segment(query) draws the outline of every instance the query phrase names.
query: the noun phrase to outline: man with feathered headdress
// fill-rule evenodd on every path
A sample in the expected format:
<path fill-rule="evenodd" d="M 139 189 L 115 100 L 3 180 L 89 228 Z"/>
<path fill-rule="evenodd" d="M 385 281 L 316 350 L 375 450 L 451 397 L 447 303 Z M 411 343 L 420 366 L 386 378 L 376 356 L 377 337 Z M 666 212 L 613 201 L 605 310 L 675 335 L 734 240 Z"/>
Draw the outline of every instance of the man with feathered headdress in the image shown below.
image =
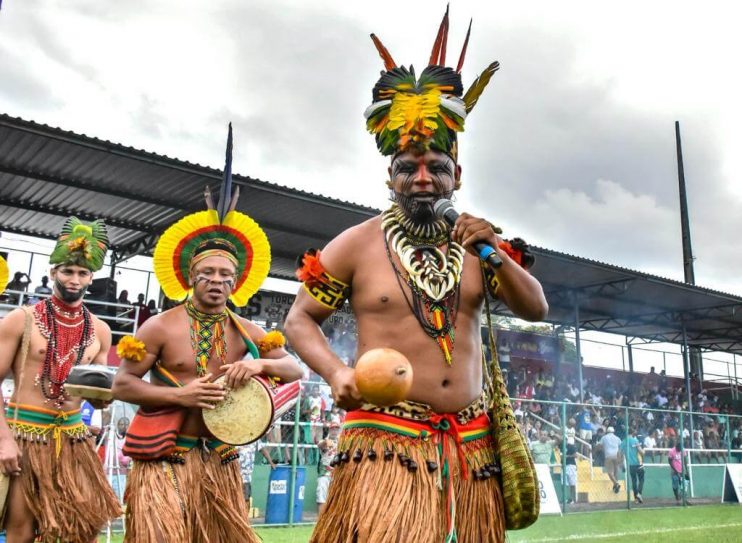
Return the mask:
<path fill-rule="evenodd" d="M 80 411 L 81 398 L 71 398 L 64 389 L 72 368 L 79 365 L 106 364 L 111 341 L 110 328 L 83 305 L 83 297 L 94 275 L 103 265 L 108 242 L 105 225 L 100 221 L 84 223 L 73 217 L 67 220 L 50 259 L 53 294 L 33 306 L 16 309 L 0 321 L 0 374 L 13 372 L 15 387 L 4 417 L 0 415 L 0 469 L 11 478 L 4 521 L 9 541 L 21 542 L 94 541 L 104 524 L 122 514 L 118 501 L 106 479 L 101 463 L 94 450 L 92 436 L 82 419 Z M 96 407 L 103 407 L 105 403 L 92 401 Z"/>
<path fill-rule="evenodd" d="M 413 67 L 398 66 L 378 37 L 370 35 L 386 67 L 372 91 L 372 103 L 365 112 L 367 128 L 375 136 L 378 150 L 391 160 L 388 172 L 392 206 L 380 215 L 345 231 L 320 251 L 311 250 L 303 256 L 297 276 L 304 284 L 286 320 L 286 332 L 299 357 L 330 384 L 337 404 L 349 410 L 339 442 L 328 500 L 311 539 L 317 543 L 356 541 L 394 543 L 399 541 L 489 543 L 504 541 L 503 494 L 495 476 L 500 470 L 490 429 L 491 401 L 483 393 L 480 317 L 488 289 L 521 318 L 537 321 L 544 317 L 548 308 L 540 285 L 523 267 L 532 260 L 523 242 L 505 243 L 489 221 L 463 213 L 452 228 L 434 215 L 434 203 L 451 197 L 461 184 L 457 136 L 499 64 L 492 62 L 465 93 L 461 78 L 469 32 L 455 69 L 446 66 L 448 10 L 439 28 L 427 67 L 418 76 Z M 358 323 L 358 357 L 377 346 L 395 349 L 410 359 L 414 376 L 408 400 L 386 408 L 363 402 L 356 387 L 354 372 L 333 353 L 318 326 L 349 298 Z M 481 241 L 496 249 L 503 265 L 497 270 L 482 267 L 473 246 Z M 523 466 L 529 470 L 528 455 L 523 450 Z"/>
<path fill-rule="evenodd" d="M 303 376 L 294 358 L 285 351 L 283 335 L 277 331 L 268 332 L 226 308 L 229 299 L 237 306 L 245 305 L 267 276 L 270 265 L 270 247 L 265 233 L 250 217 L 234 210 L 238 198 L 231 191 L 231 158 L 232 136 L 230 124 L 224 180 L 216 209 L 207 195 L 208 210 L 188 215 L 167 229 L 159 239 L 153 255 L 154 271 L 167 297 L 186 302 L 147 320 L 133 338 L 125 337 L 118 350 L 123 360 L 112 389 L 116 398 L 142 406 L 129 427 L 123 452 L 135 458 L 128 478 L 126 494 L 127 513 L 125 542 L 137 543 L 247 543 L 259 541 L 249 524 L 236 448 L 217 439 L 205 425 L 205 412 L 225 398 L 225 387 L 212 378 L 224 374 L 227 389 L 243 388 L 254 375 L 264 374 L 288 383 Z M 142 379 L 149 371 L 153 378 L 148 383 Z"/>

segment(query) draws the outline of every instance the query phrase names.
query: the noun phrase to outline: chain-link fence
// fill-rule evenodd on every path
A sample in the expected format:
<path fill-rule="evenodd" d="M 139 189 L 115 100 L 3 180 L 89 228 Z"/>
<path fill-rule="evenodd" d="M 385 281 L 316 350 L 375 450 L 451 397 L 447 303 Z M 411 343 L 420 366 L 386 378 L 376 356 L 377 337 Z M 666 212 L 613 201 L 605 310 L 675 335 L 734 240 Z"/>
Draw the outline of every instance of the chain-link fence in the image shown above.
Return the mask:
<path fill-rule="evenodd" d="M 557 498 L 564 512 L 649 506 L 671 506 L 692 503 L 720 503 L 727 463 L 742 463 L 742 416 L 607 405 L 584 404 L 515 399 L 513 403 L 520 426 L 530 445 L 535 463 L 548 465 Z"/>

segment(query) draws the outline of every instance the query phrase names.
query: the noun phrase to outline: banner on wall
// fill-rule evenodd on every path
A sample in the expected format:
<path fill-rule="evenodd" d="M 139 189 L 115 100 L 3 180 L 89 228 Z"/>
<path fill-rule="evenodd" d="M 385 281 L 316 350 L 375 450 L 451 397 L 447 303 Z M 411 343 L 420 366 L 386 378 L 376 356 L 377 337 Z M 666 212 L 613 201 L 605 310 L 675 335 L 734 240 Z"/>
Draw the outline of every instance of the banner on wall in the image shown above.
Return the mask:
<path fill-rule="evenodd" d="M 540 508 L 539 515 L 552 514 L 562 514 L 560 505 L 555 488 L 549 465 L 545 464 L 535 464 L 537 474 L 540 497 Z"/>
<path fill-rule="evenodd" d="M 245 307 L 239 312 L 248 319 L 265 322 L 269 328 L 277 325 L 281 327 L 294 301 L 295 295 L 264 290 L 260 290 L 253 296 Z M 333 327 L 342 327 L 346 332 L 355 333 L 357 328 L 355 319 L 350 308 L 350 304 L 346 302 L 342 307 L 331 315 L 325 322 L 326 326 Z"/>
<path fill-rule="evenodd" d="M 722 492 L 722 503 L 735 503 L 742 504 L 742 464 L 726 464 L 726 468 L 725 473 Z"/>
<path fill-rule="evenodd" d="M 559 357 L 559 341 L 557 337 L 527 332 L 499 329 L 497 332 L 497 347 L 501 362 L 505 353 L 509 356 L 508 361 L 513 358 L 517 358 L 547 362 L 556 364 Z"/>

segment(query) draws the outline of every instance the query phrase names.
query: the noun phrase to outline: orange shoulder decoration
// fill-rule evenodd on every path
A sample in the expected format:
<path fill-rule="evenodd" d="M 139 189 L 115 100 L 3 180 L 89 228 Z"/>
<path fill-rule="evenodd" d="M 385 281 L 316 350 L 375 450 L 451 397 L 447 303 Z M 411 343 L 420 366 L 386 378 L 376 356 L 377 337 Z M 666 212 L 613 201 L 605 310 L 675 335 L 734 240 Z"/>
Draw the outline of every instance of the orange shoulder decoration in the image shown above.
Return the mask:
<path fill-rule="evenodd" d="M 286 343 L 285 337 L 279 330 L 273 330 L 269 332 L 261 339 L 257 343 L 258 349 L 261 356 L 275 349 L 284 347 Z"/>
<path fill-rule="evenodd" d="M 145 345 L 142 341 L 138 340 L 132 336 L 127 335 L 120 340 L 117 346 L 117 355 L 122 359 L 126 359 L 135 362 L 140 362 L 146 354 L 146 350 Z"/>
<path fill-rule="evenodd" d="M 296 278 L 303 283 L 314 284 L 318 282 L 324 282 L 323 275 L 326 273 L 319 259 L 321 251 L 317 249 L 308 249 L 300 259 L 299 263 L 300 267 L 296 270 Z"/>
<path fill-rule="evenodd" d="M 325 270 L 319 260 L 321 251 L 316 249 L 308 249 L 298 261 L 299 266 L 296 272 L 296 276 L 303 284 L 305 291 L 315 300 L 326 307 L 333 310 L 339 309 L 350 295 L 350 285 L 331 275 Z"/>

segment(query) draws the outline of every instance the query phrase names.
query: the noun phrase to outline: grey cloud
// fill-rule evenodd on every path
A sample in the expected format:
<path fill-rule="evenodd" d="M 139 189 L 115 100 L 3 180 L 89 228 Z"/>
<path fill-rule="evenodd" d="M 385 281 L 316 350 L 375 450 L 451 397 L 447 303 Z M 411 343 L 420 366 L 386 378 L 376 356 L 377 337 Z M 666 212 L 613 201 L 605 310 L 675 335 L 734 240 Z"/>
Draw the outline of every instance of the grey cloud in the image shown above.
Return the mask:
<path fill-rule="evenodd" d="M 249 59 L 249 64 L 236 65 L 238 86 L 246 102 L 231 108 L 243 112 L 241 122 L 251 142 L 260 147 L 267 161 L 292 161 L 300 168 L 330 168 L 351 165 L 358 159 L 349 143 L 364 126 L 362 112 L 365 105 L 362 99 L 370 94 L 369 78 L 358 72 L 357 60 L 369 57 L 371 43 L 362 38 L 367 34 L 352 21 L 340 20 L 332 14 L 307 4 L 280 14 L 261 5 L 239 3 L 220 14 L 222 26 L 234 36 L 233 45 L 239 55 Z"/>
<path fill-rule="evenodd" d="M 0 58 L 4 59 L 0 65 L 0 98 L 4 112 L 19 115 L 19 108 L 47 110 L 57 107 L 60 103 L 50 86 L 48 81 L 34 72 L 27 69 L 26 57 L 21 55 L 20 51 L 0 41 Z"/>
<path fill-rule="evenodd" d="M 570 44 L 565 40 L 512 30 L 501 51 L 502 66 L 467 122 L 467 133 L 462 136 L 463 188 L 459 199 L 510 230 L 505 233 L 511 236 L 528 233 L 536 244 L 637 269 L 651 269 L 667 275 L 679 270 L 682 279 L 677 176 L 673 119 L 659 113 L 639 111 L 616 100 L 610 82 L 597 84 L 579 79 Z M 742 264 L 742 255 L 730 249 L 742 224 L 742 203 L 734 200 L 724 190 L 717 145 L 706 126 L 713 121 L 697 110 L 681 117 L 689 199 L 699 284 L 732 280 Z M 617 190 L 607 192 L 599 180 L 609 180 Z M 549 47 L 528 48 L 531 41 L 549 43 Z M 637 201 L 646 204 L 644 210 L 636 210 Z"/>

